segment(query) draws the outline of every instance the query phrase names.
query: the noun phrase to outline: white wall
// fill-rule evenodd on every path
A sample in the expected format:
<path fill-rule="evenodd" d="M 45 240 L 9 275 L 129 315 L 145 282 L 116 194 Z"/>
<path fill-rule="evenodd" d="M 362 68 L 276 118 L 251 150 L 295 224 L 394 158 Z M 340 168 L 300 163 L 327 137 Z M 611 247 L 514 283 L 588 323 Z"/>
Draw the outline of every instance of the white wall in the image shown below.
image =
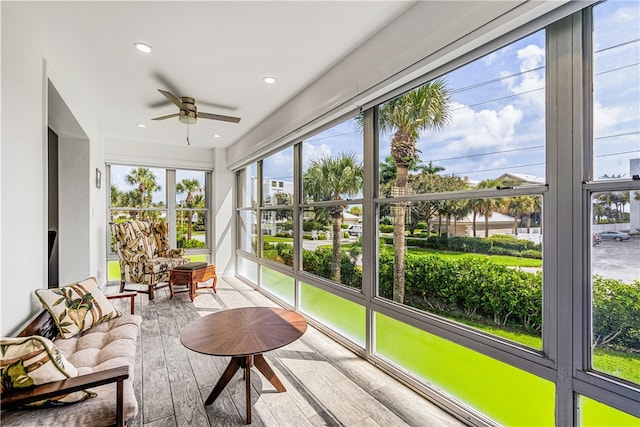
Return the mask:
<path fill-rule="evenodd" d="M 83 175 L 103 163 L 102 158 L 103 149 L 91 111 L 91 101 L 83 98 L 82 88 L 78 86 L 72 69 L 65 63 L 63 53 L 51 44 L 47 32 L 46 16 L 42 16 L 35 2 L 1 2 L 1 75 L 2 81 L 1 106 L 1 143 L 0 192 L 2 199 L 0 218 L 1 246 L 0 292 L 1 300 L 0 335 L 11 334 L 41 307 L 33 292 L 36 288 L 47 287 L 47 164 L 45 151 L 47 134 L 47 82 L 49 78 L 88 137 L 90 165 L 83 166 Z M 89 252 L 86 259 L 68 261 L 60 266 L 61 276 L 70 266 L 70 262 L 83 264 L 77 269 L 96 275 L 100 259 L 99 242 L 104 240 L 98 225 L 104 223 L 104 208 L 92 218 L 90 210 L 82 209 L 69 214 L 65 221 L 78 221 L 88 224 Z M 85 194 L 89 199 L 87 206 L 104 203 L 104 186 L 100 191 L 94 187 Z"/>
<path fill-rule="evenodd" d="M 235 174 L 226 168 L 226 150 L 222 149 L 215 149 L 216 156 L 214 176 L 213 208 L 214 212 L 214 253 L 213 262 L 216 266 L 216 271 L 222 276 L 235 276 L 235 255 L 236 243 L 235 198 Z"/>
<path fill-rule="evenodd" d="M 89 142 L 85 139 L 59 137 L 59 193 L 58 246 L 60 271 L 59 272 L 59 282 L 61 286 L 95 275 L 95 270 L 91 270 L 91 262 L 90 215 L 77 215 L 76 212 L 91 212 L 90 199 L 90 182 L 93 186 L 94 182 L 89 180 Z"/>

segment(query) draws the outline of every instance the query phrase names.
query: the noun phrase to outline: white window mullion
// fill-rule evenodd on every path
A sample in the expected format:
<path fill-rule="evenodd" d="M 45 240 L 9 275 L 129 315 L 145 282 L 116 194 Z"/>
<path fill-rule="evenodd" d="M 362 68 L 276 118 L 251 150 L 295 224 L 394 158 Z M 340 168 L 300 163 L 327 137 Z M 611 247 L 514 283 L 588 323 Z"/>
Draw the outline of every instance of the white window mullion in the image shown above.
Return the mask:
<path fill-rule="evenodd" d="M 166 169 L 166 181 L 167 213 L 166 219 L 169 226 L 169 243 L 170 247 L 175 248 L 177 247 L 176 230 L 176 202 L 175 204 L 176 196 L 176 171 L 173 169 Z"/>

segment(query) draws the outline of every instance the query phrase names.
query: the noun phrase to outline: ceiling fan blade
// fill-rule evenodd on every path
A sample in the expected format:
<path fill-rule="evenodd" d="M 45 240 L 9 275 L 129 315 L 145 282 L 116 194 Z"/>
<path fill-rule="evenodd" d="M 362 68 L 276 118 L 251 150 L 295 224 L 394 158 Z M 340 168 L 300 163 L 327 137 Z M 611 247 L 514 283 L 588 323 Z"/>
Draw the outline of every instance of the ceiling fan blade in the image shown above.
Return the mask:
<path fill-rule="evenodd" d="M 151 120 L 162 120 L 179 116 L 179 113 L 174 113 L 176 114 L 172 114 L 164 116 L 154 118 Z"/>
<path fill-rule="evenodd" d="M 236 123 L 240 122 L 241 119 L 237 117 L 228 116 L 215 114 L 200 112 L 197 115 L 198 118 L 211 119 L 215 120 L 231 122 Z"/>
<path fill-rule="evenodd" d="M 164 96 L 181 109 L 187 110 L 186 109 L 188 108 L 182 103 L 183 102 L 171 93 L 170 92 L 159 89 L 157 90 L 164 95 Z"/>

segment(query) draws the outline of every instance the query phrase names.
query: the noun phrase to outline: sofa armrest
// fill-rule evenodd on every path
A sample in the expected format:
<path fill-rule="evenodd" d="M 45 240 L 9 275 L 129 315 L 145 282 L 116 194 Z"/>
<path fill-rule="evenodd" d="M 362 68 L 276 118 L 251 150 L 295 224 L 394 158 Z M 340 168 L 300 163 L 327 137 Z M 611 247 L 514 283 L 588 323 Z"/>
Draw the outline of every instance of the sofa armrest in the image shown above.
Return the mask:
<path fill-rule="evenodd" d="M 105 295 L 107 299 L 113 299 L 130 298 L 130 312 L 131 314 L 135 314 L 135 297 L 137 294 L 137 292 L 124 292 L 120 293 Z"/>
<path fill-rule="evenodd" d="M 57 396 L 66 394 L 85 389 L 115 382 L 117 383 L 116 401 L 116 425 L 121 427 L 124 423 L 123 416 L 123 399 L 124 395 L 123 382 L 129 378 L 129 367 L 126 365 L 106 370 L 39 385 L 33 387 L 22 389 L 15 389 L 9 392 L 5 392 L 0 395 L 3 409 L 9 407 L 18 406 Z"/>

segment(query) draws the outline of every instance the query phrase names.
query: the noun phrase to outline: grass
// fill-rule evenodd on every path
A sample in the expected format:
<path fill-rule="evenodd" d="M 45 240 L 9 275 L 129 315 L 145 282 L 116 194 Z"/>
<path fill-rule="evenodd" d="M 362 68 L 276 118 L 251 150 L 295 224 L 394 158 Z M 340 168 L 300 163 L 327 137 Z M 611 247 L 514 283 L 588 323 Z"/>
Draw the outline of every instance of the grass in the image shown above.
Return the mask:
<path fill-rule="evenodd" d="M 466 257 L 485 258 L 489 259 L 497 264 L 512 267 L 533 267 L 538 268 L 542 267 L 542 260 L 538 259 L 517 257 L 511 256 L 478 254 L 448 251 L 444 251 L 425 248 L 408 248 L 406 253 L 425 253 L 437 255 L 447 259 L 462 259 Z"/>
<path fill-rule="evenodd" d="M 637 384 L 640 383 L 640 353 L 634 353 L 622 352 L 605 348 L 595 348 L 593 356 L 593 367 L 597 370 L 621 378 L 631 381 Z"/>
<path fill-rule="evenodd" d="M 294 238 L 290 237 L 289 237 L 267 236 L 265 236 L 267 235 L 263 236 L 263 242 L 274 243 L 283 242 L 288 243 L 292 243 Z"/>
<path fill-rule="evenodd" d="M 542 340 L 541 336 L 528 333 L 522 331 L 510 330 L 496 326 L 483 324 L 465 319 L 454 319 L 455 321 L 480 330 L 515 342 L 520 343 L 532 348 L 538 349 L 542 349 Z"/>

